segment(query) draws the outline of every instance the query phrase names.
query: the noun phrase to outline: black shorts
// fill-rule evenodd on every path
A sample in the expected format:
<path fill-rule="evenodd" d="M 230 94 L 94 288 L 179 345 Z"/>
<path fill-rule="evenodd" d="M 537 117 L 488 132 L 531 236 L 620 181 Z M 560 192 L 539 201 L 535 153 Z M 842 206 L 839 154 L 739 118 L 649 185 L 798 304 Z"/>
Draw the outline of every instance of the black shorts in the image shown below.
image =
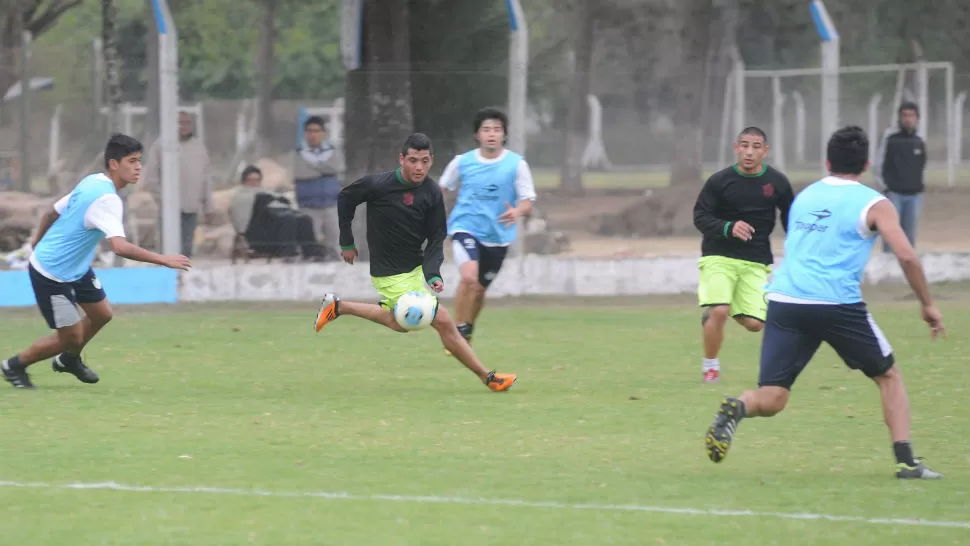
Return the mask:
<path fill-rule="evenodd" d="M 38 307 L 51 330 L 72 326 L 81 321 L 81 316 L 77 308 L 77 304 L 99 303 L 105 299 L 106 295 L 99 280 L 91 269 L 82 277 L 76 281 L 68 283 L 63 283 L 52 280 L 42 275 L 31 265 L 29 269 L 29 274 Z"/>
<path fill-rule="evenodd" d="M 477 261 L 479 266 L 478 281 L 486 288 L 493 282 L 500 270 L 506 257 L 508 250 L 508 246 L 483 246 L 473 235 L 463 232 L 459 232 L 452 235 L 454 260 L 460 265 L 468 261 Z"/>
<path fill-rule="evenodd" d="M 798 376 L 814 355 L 823 341 L 832 347 L 849 368 L 862 371 L 866 376 L 871 378 L 882 375 L 892 367 L 895 361 L 891 346 L 869 313 L 864 303 L 841 305 L 798 304 L 769 301 L 762 344 L 759 379 L 759 386 L 776 386 L 790 389 Z"/>

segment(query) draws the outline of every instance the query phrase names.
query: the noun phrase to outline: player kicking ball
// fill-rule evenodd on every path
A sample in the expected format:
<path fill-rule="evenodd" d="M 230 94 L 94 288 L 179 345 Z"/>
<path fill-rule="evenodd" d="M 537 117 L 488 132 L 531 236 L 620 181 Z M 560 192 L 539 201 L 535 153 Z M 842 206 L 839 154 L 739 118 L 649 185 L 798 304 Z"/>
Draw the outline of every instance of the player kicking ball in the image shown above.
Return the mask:
<path fill-rule="evenodd" d="M 699 305 L 704 308 L 702 319 L 704 354 L 702 365 L 704 383 L 719 383 L 721 371 L 719 357 L 726 324 L 731 317 L 750 332 L 760 332 L 764 325 L 766 309 L 763 288 L 767 281 L 773 259 L 770 236 L 776 225 L 776 208 L 780 213 L 782 227 L 787 228 L 789 211 L 793 198 L 793 190 L 786 176 L 764 163 L 770 149 L 765 132 L 755 127 L 748 127 L 740 133 L 734 145 L 738 160 L 735 164 L 712 175 L 703 187 L 694 206 L 694 225 L 703 234 L 698 291 Z"/>
<path fill-rule="evenodd" d="M 487 108 L 478 111 L 473 120 L 473 130 L 479 148 L 455 157 L 446 167 L 439 182 L 442 189 L 459 192 L 448 222 L 448 233 L 452 240 L 453 258 L 459 269 L 461 279 L 456 293 L 455 312 L 459 332 L 471 344 L 475 321 L 483 308 L 486 290 L 499 273 L 510 246 L 517 236 L 517 221 L 531 212 L 536 195 L 531 170 L 523 157 L 505 148 L 508 126 L 507 116 L 497 109 Z"/>
<path fill-rule="evenodd" d="M 385 326 L 395 331 L 406 332 L 396 321 L 393 311 L 398 298 L 411 291 L 427 292 L 426 283 L 437 294 L 445 288 L 439 271 L 443 261 L 443 244 L 447 234 L 444 202 L 441 191 L 428 174 L 433 162 L 433 148 L 431 140 L 422 133 L 414 133 L 405 141 L 399 157 L 400 169 L 390 172 L 365 176 L 342 190 L 338 199 L 339 233 L 342 255 L 345 262 L 353 264 L 358 256 L 351 227 L 358 206 L 366 202 L 367 240 L 371 252 L 370 271 L 373 285 L 383 299 L 377 304 L 343 301 L 335 294 L 325 294 L 314 326 L 317 332 L 341 315 L 357 316 Z M 507 391 L 518 378 L 513 374 L 499 374 L 484 367 L 460 333 L 446 309 L 440 306 L 431 325 L 438 333 L 445 348 L 453 354 L 492 391 Z"/>
<path fill-rule="evenodd" d="M 29 365 L 53 357 L 52 367 L 55 372 L 71 374 L 84 383 L 97 383 L 100 377 L 82 362 L 81 351 L 112 318 L 112 310 L 102 286 L 90 267 L 101 239 L 107 238 L 114 254 L 130 259 L 185 270 L 192 266 L 185 256 L 163 256 L 136 246 L 126 240 L 123 224 L 123 204 L 117 192 L 140 179 L 142 144 L 128 135 L 115 134 L 110 137 L 104 153 L 106 172 L 85 177 L 69 194 L 56 202 L 51 210 L 43 216 L 33 241 L 28 271 L 38 307 L 47 323 L 56 333 L 39 339 L 24 351 L 2 362 L 0 366 L 4 379 L 16 388 L 33 389 L 33 384 L 26 370 Z M 84 312 L 84 317 L 78 312 L 78 305 Z"/>
<path fill-rule="evenodd" d="M 932 339 L 946 334 L 941 313 L 935 308 L 919 259 L 902 230 L 896 209 L 887 198 L 858 181 L 868 166 L 869 142 L 863 130 L 851 125 L 833 133 L 827 145 L 827 162 L 831 175 L 807 187 L 794 199 L 785 246 L 785 257 L 767 290 L 769 303 L 762 344 L 758 389 L 724 400 L 705 437 L 708 456 L 715 464 L 726 457 L 739 424 L 744 418 L 774 416 L 785 408 L 793 384 L 823 342 L 831 346 L 849 368 L 862 371 L 880 390 L 884 419 L 892 436 L 897 479 L 932 479 L 943 478 L 914 457 L 910 441 L 910 407 L 903 381 L 890 344 L 869 313 L 862 297 L 860 283 L 874 243 L 880 234 L 894 252 L 909 283 L 921 303 L 921 317 L 929 326 Z"/>

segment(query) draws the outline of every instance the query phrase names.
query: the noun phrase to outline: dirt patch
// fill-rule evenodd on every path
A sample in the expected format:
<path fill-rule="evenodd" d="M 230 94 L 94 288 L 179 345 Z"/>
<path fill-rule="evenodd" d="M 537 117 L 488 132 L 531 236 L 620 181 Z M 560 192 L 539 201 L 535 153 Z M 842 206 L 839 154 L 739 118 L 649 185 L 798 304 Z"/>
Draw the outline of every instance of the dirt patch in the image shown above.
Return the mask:
<path fill-rule="evenodd" d="M 665 189 L 641 191 L 621 190 L 589 190 L 582 197 L 568 196 L 554 190 L 540 191 L 539 202 L 552 228 L 565 232 L 571 242 L 568 255 L 579 257 L 608 257 L 674 255 L 694 255 L 699 253 L 700 235 L 692 225 L 692 209 L 699 187 L 688 187 L 680 190 Z M 917 245 L 920 250 L 944 252 L 970 251 L 970 225 L 965 216 L 970 207 L 970 187 L 930 187 L 924 195 Z M 778 228 L 772 239 L 776 252 L 780 254 L 783 244 L 783 232 Z"/>

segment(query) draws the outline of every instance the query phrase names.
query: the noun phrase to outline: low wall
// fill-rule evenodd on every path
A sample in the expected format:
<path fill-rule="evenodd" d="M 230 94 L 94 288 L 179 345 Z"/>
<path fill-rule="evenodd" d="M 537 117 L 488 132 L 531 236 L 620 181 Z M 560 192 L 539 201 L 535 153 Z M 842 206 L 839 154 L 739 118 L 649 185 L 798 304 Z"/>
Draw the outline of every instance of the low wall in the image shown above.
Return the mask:
<path fill-rule="evenodd" d="M 97 270 L 113 304 L 226 301 L 311 301 L 326 292 L 335 292 L 345 298 L 374 300 L 377 295 L 370 282 L 367 264 L 316 264 L 299 265 L 252 263 L 248 264 L 202 266 L 180 274 L 156 267 L 137 267 Z M 615 260 L 587 260 L 528 256 L 509 260 L 489 291 L 490 296 L 506 297 L 551 295 L 604 296 L 634 296 L 660 294 L 693 293 L 696 289 L 698 275 L 696 258 L 662 258 Z M 930 283 L 970 281 L 970 253 L 954 254 L 924 254 L 923 262 Z M 33 305 L 33 294 L 25 271 L 0 272 L 0 307 Z M 867 267 L 864 284 L 904 283 L 905 279 L 894 257 L 876 253 Z M 455 266 L 446 263 L 442 273 L 446 282 L 445 297 L 453 297 L 458 276 Z"/>
<path fill-rule="evenodd" d="M 177 303 L 179 299 L 178 288 L 179 283 L 178 272 L 169 269 L 157 267 L 132 267 L 123 268 L 97 269 L 96 274 L 113 304 Z M 31 306 L 35 304 L 35 298 L 27 271 L 0 271 L 0 307 L 12 307 Z"/>

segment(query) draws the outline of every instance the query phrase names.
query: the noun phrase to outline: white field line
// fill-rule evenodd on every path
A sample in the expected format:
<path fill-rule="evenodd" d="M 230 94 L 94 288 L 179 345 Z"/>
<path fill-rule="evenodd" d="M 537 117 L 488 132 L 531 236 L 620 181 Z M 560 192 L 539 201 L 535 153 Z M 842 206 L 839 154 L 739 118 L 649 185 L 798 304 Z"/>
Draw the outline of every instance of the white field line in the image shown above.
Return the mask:
<path fill-rule="evenodd" d="M 314 498 L 336 500 L 436 504 L 479 505 L 560 510 L 574 510 L 655 513 L 711 517 L 742 517 L 813 521 L 829 521 L 884 526 L 914 526 L 970 529 L 970 521 L 949 521 L 918 519 L 878 518 L 812 513 L 765 512 L 746 510 L 728 510 L 670 507 L 628 504 L 569 503 L 552 501 L 533 501 L 510 499 L 469 498 L 445 496 L 420 496 L 381 494 L 361 495 L 339 492 L 320 492 L 278 491 L 208 487 L 177 487 L 128 485 L 111 482 L 58 484 L 34 482 L 0 481 L 0 488 L 26 488 L 56 490 L 105 490 L 126 492 L 227 495 L 255 497 L 298 498 Z"/>

